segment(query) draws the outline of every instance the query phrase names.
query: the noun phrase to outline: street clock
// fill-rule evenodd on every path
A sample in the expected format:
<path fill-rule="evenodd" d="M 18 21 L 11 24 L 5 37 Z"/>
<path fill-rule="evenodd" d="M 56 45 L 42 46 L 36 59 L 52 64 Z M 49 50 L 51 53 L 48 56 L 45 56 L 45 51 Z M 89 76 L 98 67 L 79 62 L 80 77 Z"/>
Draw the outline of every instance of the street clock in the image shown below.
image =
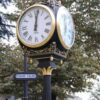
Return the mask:
<path fill-rule="evenodd" d="M 28 99 L 28 92 L 27 80 L 34 79 L 36 78 L 36 74 L 35 76 L 34 73 L 26 73 L 28 69 L 28 66 L 27 57 L 29 58 L 36 59 L 38 60 L 38 64 L 37 66 L 41 68 L 44 77 L 44 81 L 43 96 L 42 100 L 51 100 L 51 80 L 52 70 L 56 68 L 56 64 L 60 63 L 61 65 L 65 59 L 66 60 L 67 54 L 66 52 L 71 48 L 74 42 L 75 38 L 75 32 L 73 20 L 71 15 L 67 9 L 63 6 L 62 6 L 60 2 L 58 2 L 55 0 L 47 0 L 46 2 L 42 2 L 31 6 L 24 11 L 19 18 L 17 25 L 16 32 L 17 30 L 17 37 L 20 44 L 24 52 L 24 71 L 26 72 L 21 73 L 17 73 L 15 77 L 18 80 L 25 80 L 24 91 L 24 99 L 26 100 L 26 97 Z"/>
<path fill-rule="evenodd" d="M 58 8 L 57 15 L 57 20 L 56 18 L 57 22 L 57 32 L 59 40 L 61 44 L 64 49 L 70 49 L 72 46 L 74 42 L 75 38 L 75 30 L 73 20 L 71 15 L 67 9 L 63 6 L 62 6 Z"/>
<path fill-rule="evenodd" d="M 37 3 L 39 4 L 35 4 L 26 9 L 21 15 L 18 20 L 17 27 L 17 37 L 23 49 L 23 51 L 27 53 L 29 57 L 39 58 L 46 57 L 46 58 L 49 57 L 49 58 L 53 56 L 54 58 L 59 59 L 65 59 L 66 57 L 66 51 L 71 48 L 74 43 L 75 37 L 75 29 L 72 17 L 69 11 L 63 6 L 58 4 L 54 5 L 51 3 L 52 4 L 46 3 Z"/>
<path fill-rule="evenodd" d="M 45 5 L 39 4 L 34 4 L 34 5 L 25 10 L 21 15 L 18 21 L 17 26 L 17 36 L 20 42 L 24 45 L 29 48 L 38 48 L 43 46 L 49 42 L 52 37 L 54 33 L 55 27 L 55 17 L 51 8 Z"/>

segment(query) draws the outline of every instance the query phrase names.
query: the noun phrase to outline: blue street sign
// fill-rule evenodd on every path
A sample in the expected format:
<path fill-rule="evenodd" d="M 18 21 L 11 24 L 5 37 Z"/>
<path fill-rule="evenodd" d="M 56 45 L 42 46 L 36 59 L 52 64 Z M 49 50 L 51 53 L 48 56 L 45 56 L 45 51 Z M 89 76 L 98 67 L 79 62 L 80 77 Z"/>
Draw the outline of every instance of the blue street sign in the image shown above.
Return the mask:
<path fill-rule="evenodd" d="M 37 74 L 34 72 L 19 72 L 15 74 L 14 77 L 16 80 L 35 80 L 37 78 Z"/>

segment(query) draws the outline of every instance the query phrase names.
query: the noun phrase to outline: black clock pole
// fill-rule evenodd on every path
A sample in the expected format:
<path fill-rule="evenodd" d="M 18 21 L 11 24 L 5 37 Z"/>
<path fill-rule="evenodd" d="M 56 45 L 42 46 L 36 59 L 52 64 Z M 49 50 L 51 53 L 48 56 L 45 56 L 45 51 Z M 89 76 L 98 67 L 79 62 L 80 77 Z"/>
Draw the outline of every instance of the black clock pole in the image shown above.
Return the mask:
<path fill-rule="evenodd" d="M 50 67 L 46 68 L 44 68 L 42 69 L 43 75 L 43 96 L 42 100 L 51 100 L 51 80 L 52 68 Z"/>
<path fill-rule="evenodd" d="M 53 62 L 53 57 L 48 58 L 50 57 L 46 58 L 44 58 L 46 57 L 42 58 L 38 60 L 39 62 L 38 67 L 40 67 L 42 71 L 43 77 L 43 95 L 42 100 L 51 100 L 51 93 L 52 95 L 51 90 L 51 77 L 53 69 L 57 68 L 56 67 L 56 65 L 54 61 Z"/>
<path fill-rule="evenodd" d="M 28 100 L 28 81 L 26 80 L 24 80 L 24 95 L 23 100 Z M 25 52 L 24 55 L 24 72 L 27 72 L 28 70 L 28 58 Z"/>

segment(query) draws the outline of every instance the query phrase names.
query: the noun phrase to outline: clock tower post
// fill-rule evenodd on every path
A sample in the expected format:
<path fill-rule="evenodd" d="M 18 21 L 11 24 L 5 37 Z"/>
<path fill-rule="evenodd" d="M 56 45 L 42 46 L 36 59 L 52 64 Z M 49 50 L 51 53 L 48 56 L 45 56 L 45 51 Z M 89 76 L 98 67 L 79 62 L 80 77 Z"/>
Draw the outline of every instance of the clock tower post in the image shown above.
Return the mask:
<path fill-rule="evenodd" d="M 67 9 L 59 2 L 55 0 L 48 0 L 47 2 L 43 2 L 36 4 L 35 4 L 28 8 L 23 12 L 19 18 L 17 25 L 17 37 L 20 44 L 24 52 L 25 53 L 26 53 L 28 57 L 33 59 L 37 59 L 39 63 L 38 62 L 38 67 L 42 69 L 41 70 L 43 75 L 43 96 L 42 100 L 51 100 L 51 78 L 52 72 L 55 68 L 56 70 L 56 64 L 61 63 L 66 59 L 68 50 L 71 48 L 74 43 L 75 37 L 75 32 L 73 20 L 71 15 Z"/>

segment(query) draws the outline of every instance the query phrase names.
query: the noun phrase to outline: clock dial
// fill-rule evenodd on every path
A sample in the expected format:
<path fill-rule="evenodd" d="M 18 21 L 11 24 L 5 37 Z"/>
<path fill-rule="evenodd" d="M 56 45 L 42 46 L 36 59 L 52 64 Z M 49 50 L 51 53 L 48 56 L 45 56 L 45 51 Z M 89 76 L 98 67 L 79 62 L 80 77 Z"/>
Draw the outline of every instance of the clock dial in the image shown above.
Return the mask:
<path fill-rule="evenodd" d="M 17 29 L 18 32 L 17 33 L 19 40 L 25 45 L 29 47 L 34 48 L 40 47 L 47 43 L 51 38 L 54 32 L 55 28 L 55 18 L 53 13 L 50 8 L 49 8 L 46 6 L 38 4 L 34 4 L 36 5 L 32 6 L 25 11 L 21 16 L 19 19 Z"/>
<path fill-rule="evenodd" d="M 70 49 L 72 46 L 74 42 L 75 38 L 75 32 L 73 20 L 71 15 L 68 10 L 64 7 L 63 6 L 59 8 L 57 14 L 57 29 L 59 38 L 62 45 L 65 49 Z"/>

